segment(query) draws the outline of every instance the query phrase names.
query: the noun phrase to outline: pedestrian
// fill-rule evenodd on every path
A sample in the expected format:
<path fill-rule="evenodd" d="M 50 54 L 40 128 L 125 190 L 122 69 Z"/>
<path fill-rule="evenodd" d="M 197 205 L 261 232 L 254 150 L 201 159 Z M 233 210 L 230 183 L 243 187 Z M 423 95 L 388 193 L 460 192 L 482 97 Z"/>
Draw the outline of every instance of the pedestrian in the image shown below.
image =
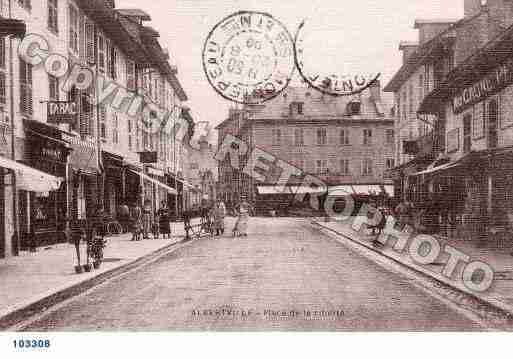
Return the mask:
<path fill-rule="evenodd" d="M 242 236 L 247 237 L 247 231 L 250 214 L 251 210 L 251 206 L 247 201 L 245 196 L 244 195 L 241 199 L 241 203 L 239 205 L 237 209 L 238 214 L 238 218 L 236 224 L 236 228 L 239 236 Z"/>
<path fill-rule="evenodd" d="M 162 201 L 161 206 L 157 213 L 158 217 L 158 227 L 159 233 L 163 234 L 163 238 L 171 238 L 170 219 L 170 212 L 168 207 L 166 201 Z M 158 234 L 157 239 L 159 236 Z"/>
<path fill-rule="evenodd" d="M 213 209 L 212 214 L 214 225 L 214 229 L 216 233 L 216 236 L 220 236 L 220 235 L 224 234 L 225 226 L 226 208 L 223 202 L 219 199 L 217 199 L 215 204 L 214 205 Z"/>
<path fill-rule="evenodd" d="M 127 233 L 129 232 L 130 218 L 130 211 L 128 205 L 124 204 L 119 207 L 118 215 L 119 221 L 122 227 L 122 231 L 123 233 Z"/>
<path fill-rule="evenodd" d="M 141 239 L 141 234 L 143 225 L 142 224 L 142 209 L 137 205 L 136 204 L 132 211 L 131 219 L 132 241 L 140 241 Z"/>
<path fill-rule="evenodd" d="M 151 202 L 148 200 L 146 200 L 142 211 L 143 236 L 143 239 L 149 239 L 149 232 L 151 231 L 152 227 L 152 217 Z"/>

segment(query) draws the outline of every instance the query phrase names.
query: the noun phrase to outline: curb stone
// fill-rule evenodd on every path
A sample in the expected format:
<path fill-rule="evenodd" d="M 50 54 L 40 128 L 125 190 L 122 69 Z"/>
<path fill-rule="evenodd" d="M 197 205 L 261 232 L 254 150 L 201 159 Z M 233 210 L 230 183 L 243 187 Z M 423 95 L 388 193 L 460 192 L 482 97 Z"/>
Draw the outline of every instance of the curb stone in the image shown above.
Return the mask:
<path fill-rule="evenodd" d="M 165 253 L 174 247 L 181 248 L 180 245 L 185 246 L 195 241 L 182 239 L 178 240 L 121 266 L 112 269 L 72 285 L 22 307 L 15 309 L 11 312 L 0 317 L 0 330 L 6 330 L 30 318 L 47 310 L 53 306 L 78 295 L 85 292 L 90 289 L 131 270 L 141 266 Z"/>
<path fill-rule="evenodd" d="M 509 321 L 513 321 L 513 306 L 511 306 L 498 300 L 488 298 L 484 298 L 468 290 L 465 290 L 456 286 L 448 281 L 443 279 L 443 277 L 434 275 L 420 266 L 415 266 L 400 260 L 376 248 L 371 245 L 355 239 L 334 229 L 328 227 L 317 221 L 312 221 L 311 223 L 344 238 L 345 238 L 358 245 L 373 252 L 378 254 L 399 265 L 407 268 L 420 276 L 435 282 L 440 288 L 447 287 L 454 291 L 464 300 L 475 303 L 479 306 L 486 306 L 491 308 Z"/>

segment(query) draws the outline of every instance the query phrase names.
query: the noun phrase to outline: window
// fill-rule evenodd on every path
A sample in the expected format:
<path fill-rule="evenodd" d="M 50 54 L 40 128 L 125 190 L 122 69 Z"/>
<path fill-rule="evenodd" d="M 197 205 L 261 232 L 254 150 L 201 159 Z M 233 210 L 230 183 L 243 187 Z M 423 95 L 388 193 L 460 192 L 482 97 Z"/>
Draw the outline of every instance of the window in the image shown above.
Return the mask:
<path fill-rule="evenodd" d="M 106 39 L 100 34 L 99 33 L 97 37 L 98 49 L 98 57 L 97 61 L 98 71 L 102 73 L 105 73 L 106 63 L 106 48 L 107 44 L 106 43 Z"/>
<path fill-rule="evenodd" d="M 387 130 L 386 131 L 386 143 L 389 145 L 393 145 L 394 143 L 395 135 L 395 131 L 393 129 L 389 129 Z"/>
<path fill-rule="evenodd" d="M 389 170 L 393 169 L 395 166 L 395 159 L 391 158 L 387 158 L 386 161 L 386 169 Z"/>
<path fill-rule="evenodd" d="M 488 127 L 487 125 L 488 131 L 488 148 L 497 148 L 498 144 L 498 104 L 496 100 L 492 100 L 488 105 L 487 117 L 488 121 Z"/>
<path fill-rule="evenodd" d="M 302 115 L 303 113 L 303 105 L 305 105 L 301 102 L 298 102 L 297 105 L 297 110 L 299 115 Z"/>
<path fill-rule="evenodd" d="M 423 99 L 424 95 L 424 76 L 422 74 L 420 75 L 419 76 L 418 91 L 419 97 L 419 101 L 421 101 Z"/>
<path fill-rule="evenodd" d="M 119 142 L 119 121 L 118 114 L 116 113 L 114 113 L 112 117 L 112 140 L 114 144 L 118 144 Z"/>
<path fill-rule="evenodd" d="M 327 144 L 327 132 L 326 128 L 319 128 L 321 129 L 317 129 L 317 144 L 321 146 Z"/>
<path fill-rule="evenodd" d="M 6 56 L 5 39 L 4 37 L 0 37 L 0 104 L 6 105 L 6 76 L 5 72 L 6 66 Z"/>
<path fill-rule="evenodd" d="M 100 137 L 102 140 L 106 140 L 107 138 L 107 114 L 107 110 L 105 106 L 101 105 L 99 109 L 100 111 L 99 125 L 100 127 Z"/>
<path fill-rule="evenodd" d="M 117 78 L 117 51 L 114 45 L 111 43 L 109 52 L 108 69 L 108 73 L 110 77 L 114 80 L 118 79 Z"/>
<path fill-rule="evenodd" d="M 341 159 L 340 162 L 340 173 L 343 175 L 349 175 L 350 173 L 349 164 L 349 160 L 347 159 Z"/>
<path fill-rule="evenodd" d="M 79 50 L 79 14 L 77 8 L 76 8 L 72 5 L 70 5 L 69 10 L 70 25 L 69 42 L 69 46 L 71 50 L 77 54 L 78 54 Z"/>
<path fill-rule="evenodd" d="M 56 77 L 49 75 L 49 99 L 52 101 L 59 101 L 60 98 L 59 93 L 59 81 Z"/>
<path fill-rule="evenodd" d="M 397 118 L 400 123 L 401 119 L 401 95 L 399 95 L 401 94 L 397 95 Z"/>
<path fill-rule="evenodd" d="M 29 11 L 32 9 L 31 2 L 31 0 L 18 0 L 19 5 L 25 9 Z"/>
<path fill-rule="evenodd" d="M 56 33 L 58 33 L 58 0 L 48 0 L 48 28 L 52 31 Z"/>
<path fill-rule="evenodd" d="M 20 60 L 20 111 L 25 114 L 32 115 L 33 111 L 32 84 L 32 66 L 21 59 Z"/>
<path fill-rule="evenodd" d="M 272 129 L 272 137 L 273 145 L 275 146 L 279 146 L 281 143 L 281 129 Z"/>
<path fill-rule="evenodd" d="M 361 102 L 357 101 L 352 101 L 348 103 L 347 107 L 347 111 L 348 115 L 360 115 L 361 113 Z"/>
<path fill-rule="evenodd" d="M 471 151 L 471 144 L 472 146 L 471 138 L 471 131 L 472 115 L 468 114 L 464 116 L 463 121 L 463 149 L 465 153 L 467 153 Z"/>
<path fill-rule="evenodd" d="M 96 35 L 95 24 L 89 21 L 86 21 L 85 28 L 85 36 L 86 50 L 85 48 L 86 61 L 91 64 L 96 62 L 95 55 L 95 39 Z"/>
<path fill-rule="evenodd" d="M 366 145 L 372 145 L 372 130 L 368 129 L 364 129 L 363 134 L 363 144 Z"/>
<path fill-rule="evenodd" d="M 409 87 L 409 111 L 410 115 L 414 113 L 414 95 L 413 84 L 410 84 Z"/>
<path fill-rule="evenodd" d="M 128 90 L 135 91 L 136 89 L 136 73 L 135 62 L 130 60 L 127 60 L 126 64 L 127 88 Z"/>
<path fill-rule="evenodd" d="M 365 159 L 363 160 L 362 175 L 365 176 L 369 176 L 373 174 L 373 163 L 371 159 Z"/>
<path fill-rule="evenodd" d="M 304 129 L 302 128 L 296 128 L 294 131 L 295 145 L 298 146 L 303 146 L 304 144 Z"/>
<path fill-rule="evenodd" d="M 347 130 L 341 130 L 340 133 L 340 144 L 343 145 L 348 145 L 350 144 L 349 135 L 349 131 Z"/>
<path fill-rule="evenodd" d="M 407 93 L 405 90 L 403 93 L 403 99 L 402 104 L 403 102 L 403 108 L 402 112 L 403 120 L 406 121 L 408 117 L 407 107 L 407 103 L 408 99 Z"/>
<path fill-rule="evenodd" d="M 159 78 L 158 80 L 157 78 L 153 80 L 153 100 L 158 101 L 159 91 Z"/>
<path fill-rule="evenodd" d="M 317 160 L 316 163 L 316 173 L 319 174 L 323 174 L 327 173 L 328 169 L 328 161 L 324 159 L 322 160 Z"/>
<path fill-rule="evenodd" d="M 133 149 L 133 123 L 131 118 L 129 116 L 128 121 L 128 148 L 131 152 Z"/>

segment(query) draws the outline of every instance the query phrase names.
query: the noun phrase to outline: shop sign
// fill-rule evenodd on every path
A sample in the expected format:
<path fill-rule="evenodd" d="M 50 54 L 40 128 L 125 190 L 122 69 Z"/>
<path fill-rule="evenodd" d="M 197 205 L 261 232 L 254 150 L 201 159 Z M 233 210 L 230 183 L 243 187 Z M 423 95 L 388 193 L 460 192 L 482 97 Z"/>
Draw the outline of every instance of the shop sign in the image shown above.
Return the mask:
<path fill-rule="evenodd" d="M 152 167 L 148 167 L 147 169 L 147 173 L 150 175 L 151 175 L 159 177 L 163 177 L 165 176 L 164 171 Z"/>
<path fill-rule="evenodd" d="M 139 152 L 140 158 L 140 162 L 144 164 L 154 164 L 158 162 L 158 159 L 157 152 L 153 152 L 148 151 L 144 152 Z"/>
<path fill-rule="evenodd" d="M 78 111 L 77 110 L 77 103 L 73 101 L 47 101 L 47 113 L 48 123 L 53 124 L 59 124 L 64 123 L 71 124 L 76 123 Z"/>
<path fill-rule="evenodd" d="M 477 103 L 490 96 L 513 82 L 513 58 L 497 68 L 478 82 L 465 89 L 453 99 L 453 110 L 455 114 L 460 113 L 466 109 L 467 107 Z"/>

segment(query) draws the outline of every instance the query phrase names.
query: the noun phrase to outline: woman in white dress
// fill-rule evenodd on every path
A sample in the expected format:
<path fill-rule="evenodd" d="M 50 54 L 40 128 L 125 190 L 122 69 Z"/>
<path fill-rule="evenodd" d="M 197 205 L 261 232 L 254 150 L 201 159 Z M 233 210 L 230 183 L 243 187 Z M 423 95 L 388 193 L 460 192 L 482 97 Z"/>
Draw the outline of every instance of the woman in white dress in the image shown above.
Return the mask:
<path fill-rule="evenodd" d="M 249 217 L 250 217 L 251 205 L 247 202 L 245 198 L 243 197 L 241 202 L 238 207 L 237 231 L 240 236 L 247 236 L 247 232 Z"/>

